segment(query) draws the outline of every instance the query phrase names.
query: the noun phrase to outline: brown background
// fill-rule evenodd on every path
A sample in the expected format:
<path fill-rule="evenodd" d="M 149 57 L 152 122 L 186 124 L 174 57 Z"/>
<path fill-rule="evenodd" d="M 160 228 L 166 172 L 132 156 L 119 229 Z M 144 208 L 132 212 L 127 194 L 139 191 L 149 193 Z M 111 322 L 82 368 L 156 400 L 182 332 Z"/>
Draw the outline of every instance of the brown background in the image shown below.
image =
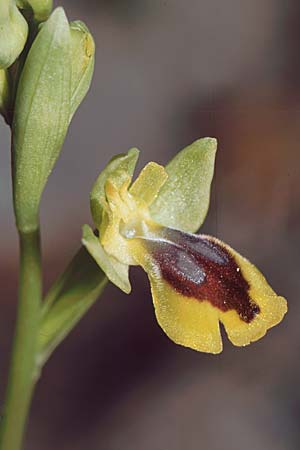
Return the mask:
<path fill-rule="evenodd" d="M 170 342 L 156 323 L 146 277 L 140 269 L 132 270 L 133 293 L 128 297 L 112 285 L 52 357 L 45 369 L 34 399 L 26 449 L 35 450 L 234 450 L 298 450 L 300 443 L 300 414 L 299 247 L 300 191 L 299 187 L 300 87 L 300 6 L 296 0 L 127 0 L 60 0 L 70 19 L 83 19 L 93 32 L 97 46 L 97 62 L 91 91 L 72 122 L 59 163 L 52 175 L 43 199 L 42 224 L 46 288 L 64 267 L 79 244 L 81 224 L 90 222 L 88 194 L 94 179 L 111 156 L 135 145 L 142 150 L 139 166 L 152 159 L 165 164 L 177 151 L 200 136 L 218 137 L 219 147 L 211 206 L 204 230 L 223 239 L 259 266 L 277 292 L 289 299 L 289 313 L 285 320 L 262 340 L 244 349 L 235 348 L 227 342 L 221 356 L 210 356 L 179 347 Z M 16 304 L 17 282 L 17 242 L 11 205 L 11 197 L 8 129 L 0 122 L 0 221 L 1 233 L 0 274 L 1 303 L 0 332 L 0 393 L 3 397 Z"/>

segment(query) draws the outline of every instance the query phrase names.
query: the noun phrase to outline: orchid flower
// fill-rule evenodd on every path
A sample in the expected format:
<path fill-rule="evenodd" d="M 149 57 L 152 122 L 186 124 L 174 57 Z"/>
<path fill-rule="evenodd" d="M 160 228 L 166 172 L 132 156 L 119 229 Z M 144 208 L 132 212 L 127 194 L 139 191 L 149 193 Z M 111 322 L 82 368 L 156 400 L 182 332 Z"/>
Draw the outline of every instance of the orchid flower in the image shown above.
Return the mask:
<path fill-rule="evenodd" d="M 139 265 L 147 272 L 150 283 L 157 321 L 170 339 L 179 344 L 199 351 L 217 354 L 222 351 L 222 340 L 220 332 L 220 321 L 225 328 L 228 338 L 234 345 L 244 346 L 263 337 L 267 330 L 281 321 L 287 310 L 286 300 L 275 293 L 257 268 L 228 245 L 214 237 L 201 234 L 193 234 L 203 222 L 207 212 L 216 150 L 216 139 L 206 138 L 195 142 L 180 152 L 165 168 L 153 162 L 148 163 L 134 182 L 132 177 L 138 154 L 137 149 L 131 149 L 127 154 L 114 158 L 98 178 L 91 193 L 91 210 L 96 228 L 95 232 L 86 224 L 83 229 L 83 243 L 110 281 L 128 294 L 131 289 L 128 274 L 130 265 Z"/>

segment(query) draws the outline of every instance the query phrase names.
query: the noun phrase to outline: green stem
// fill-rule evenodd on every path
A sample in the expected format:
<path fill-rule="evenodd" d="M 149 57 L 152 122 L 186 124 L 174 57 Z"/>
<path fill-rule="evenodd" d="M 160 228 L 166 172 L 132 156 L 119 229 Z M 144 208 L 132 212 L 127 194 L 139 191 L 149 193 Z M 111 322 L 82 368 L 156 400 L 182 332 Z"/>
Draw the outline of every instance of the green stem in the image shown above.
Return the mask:
<path fill-rule="evenodd" d="M 25 427 L 34 388 L 37 379 L 36 366 L 36 358 L 37 338 L 41 306 L 42 286 L 40 247 L 40 241 L 39 230 L 28 233 L 24 233 L 20 232 L 20 266 L 19 299 L 18 313 L 13 348 L 11 365 L 9 373 L 9 379 L 3 417 L 2 416 L 0 435 L 0 450 L 20 450 L 21 448 Z"/>

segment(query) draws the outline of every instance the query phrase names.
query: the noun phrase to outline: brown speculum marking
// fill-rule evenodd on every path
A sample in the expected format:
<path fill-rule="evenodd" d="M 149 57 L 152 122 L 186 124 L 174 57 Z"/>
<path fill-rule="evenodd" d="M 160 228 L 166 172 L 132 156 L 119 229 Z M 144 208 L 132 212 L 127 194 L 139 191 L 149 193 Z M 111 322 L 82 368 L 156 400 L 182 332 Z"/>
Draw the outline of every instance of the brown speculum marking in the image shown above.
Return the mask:
<path fill-rule="evenodd" d="M 185 296 L 195 298 L 201 301 L 206 300 L 224 312 L 234 309 L 245 323 L 250 323 L 260 311 L 259 306 L 255 304 L 249 295 L 249 285 L 242 274 L 232 255 L 223 247 L 217 243 L 199 235 L 193 235 L 170 229 L 164 229 L 158 239 L 147 241 L 147 247 L 153 256 L 160 269 L 162 276 L 176 291 Z"/>

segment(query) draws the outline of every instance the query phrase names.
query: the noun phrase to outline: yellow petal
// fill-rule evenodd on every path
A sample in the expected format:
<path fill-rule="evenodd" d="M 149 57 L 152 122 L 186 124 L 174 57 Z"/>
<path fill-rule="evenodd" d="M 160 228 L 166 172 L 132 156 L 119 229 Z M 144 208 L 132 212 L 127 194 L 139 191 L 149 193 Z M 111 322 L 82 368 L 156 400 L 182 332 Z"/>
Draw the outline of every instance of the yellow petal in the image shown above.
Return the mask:
<path fill-rule="evenodd" d="M 154 162 L 149 162 L 143 169 L 136 180 L 132 185 L 130 189 L 130 193 L 135 197 L 141 199 L 147 206 L 151 205 L 156 198 L 161 188 L 167 180 L 168 176 L 166 171 L 163 166 L 161 166 Z"/>

